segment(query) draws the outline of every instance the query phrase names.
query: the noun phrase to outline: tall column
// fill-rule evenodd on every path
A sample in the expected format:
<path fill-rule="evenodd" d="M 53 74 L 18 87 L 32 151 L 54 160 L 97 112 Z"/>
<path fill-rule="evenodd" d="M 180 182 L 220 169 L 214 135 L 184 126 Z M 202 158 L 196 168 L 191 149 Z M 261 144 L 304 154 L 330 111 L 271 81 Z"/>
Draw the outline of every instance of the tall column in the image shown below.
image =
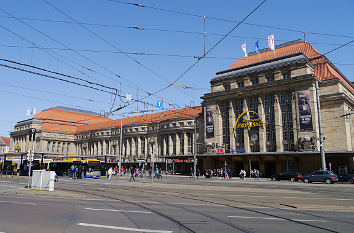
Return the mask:
<path fill-rule="evenodd" d="M 275 120 L 276 146 L 277 151 L 283 151 L 283 135 L 282 120 L 281 109 L 279 100 L 278 95 L 275 95 L 274 111 L 275 113 Z"/>
<path fill-rule="evenodd" d="M 101 154 L 107 155 L 105 154 L 107 154 L 106 149 L 106 141 L 104 140 L 102 141 L 101 142 L 101 151 L 102 149 Z"/>
<path fill-rule="evenodd" d="M 180 151 L 180 133 L 176 133 L 176 152 L 177 156 L 179 154 L 181 154 Z"/>
<path fill-rule="evenodd" d="M 266 126 L 263 125 L 263 126 L 259 128 L 259 138 L 260 152 L 266 152 Z M 258 99 L 259 103 L 258 108 L 258 114 L 262 122 L 265 122 L 265 114 L 264 107 L 263 103 L 262 98 L 259 97 Z"/>
<path fill-rule="evenodd" d="M 138 149 L 137 158 L 141 159 L 140 158 L 142 157 L 141 150 L 141 140 L 140 136 L 136 137 L 138 138 L 137 142 L 138 142 L 136 146 L 137 146 Z"/>
<path fill-rule="evenodd" d="M 229 123 L 230 127 L 229 125 L 230 133 L 230 148 L 236 148 L 235 141 L 235 134 L 233 129 L 236 119 L 234 110 L 233 105 L 233 101 L 230 101 L 229 106 L 230 106 L 229 109 Z"/>
<path fill-rule="evenodd" d="M 251 152 L 249 140 L 248 128 L 246 128 L 248 127 L 244 128 L 244 147 L 247 153 Z M 243 99 L 243 112 L 248 111 L 248 107 L 247 100 L 245 99 Z M 249 120 L 250 118 L 248 113 L 244 115 L 243 114 L 243 118 Z M 242 121 L 244 119 L 239 119 Z"/>

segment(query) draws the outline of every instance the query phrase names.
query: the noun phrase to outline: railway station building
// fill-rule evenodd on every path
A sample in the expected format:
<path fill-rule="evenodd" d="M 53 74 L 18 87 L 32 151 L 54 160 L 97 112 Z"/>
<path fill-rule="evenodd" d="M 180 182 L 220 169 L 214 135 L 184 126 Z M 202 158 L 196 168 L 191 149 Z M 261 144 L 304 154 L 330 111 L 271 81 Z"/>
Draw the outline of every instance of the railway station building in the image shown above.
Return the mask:
<path fill-rule="evenodd" d="M 299 40 L 277 46 L 274 51 L 269 49 L 261 50 L 259 54 L 250 52 L 247 57 L 237 60 L 228 70 L 219 72 L 210 80 L 211 92 L 204 95 L 203 100 L 205 153 L 199 156 L 203 169 L 229 167 L 233 172 L 237 172 L 241 169 L 257 169 L 266 177 L 285 170 L 306 172 L 310 172 L 321 168 L 319 136 L 319 109 L 321 113 L 327 168 L 339 173 L 353 172 L 354 124 L 354 85 L 326 57 L 321 54 L 309 43 Z M 320 90 L 315 90 L 317 81 Z M 317 101 L 318 94 L 320 103 Z"/>
<path fill-rule="evenodd" d="M 18 122 L 11 133 L 12 149 L 21 156 L 25 155 L 30 147 L 29 128 L 37 129 L 34 143 L 35 153 L 54 159 L 71 157 L 80 158 L 93 157 L 105 162 L 117 163 L 119 154 L 122 154 L 122 164 L 128 166 L 149 163 L 153 160 L 162 168 L 181 173 L 190 173 L 195 153 L 198 160 L 198 168 L 202 171 L 206 169 L 227 168 L 237 175 L 242 168 L 249 173 L 250 169 L 257 169 L 266 177 L 285 170 L 307 173 L 321 168 L 319 129 L 319 113 L 321 113 L 321 126 L 323 133 L 327 168 L 339 173 L 354 172 L 354 85 L 340 71 L 336 66 L 310 44 L 300 40 L 276 46 L 275 50 L 261 50 L 259 54 L 251 53 L 235 62 L 228 70 L 217 72 L 210 82 L 212 91 L 202 96 L 202 106 L 185 108 L 124 118 L 115 120 L 93 112 L 65 107 L 56 107 L 42 111 L 30 119 Z"/>

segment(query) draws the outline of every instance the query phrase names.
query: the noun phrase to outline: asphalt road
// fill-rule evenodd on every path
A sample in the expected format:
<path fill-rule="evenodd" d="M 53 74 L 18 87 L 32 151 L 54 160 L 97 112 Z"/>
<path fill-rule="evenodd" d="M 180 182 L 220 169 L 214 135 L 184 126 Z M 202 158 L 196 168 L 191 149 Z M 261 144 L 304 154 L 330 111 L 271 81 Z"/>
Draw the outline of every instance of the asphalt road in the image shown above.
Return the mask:
<path fill-rule="evenodd" d="M 354 226 L 354 185 L 348 184 L 306 184 L 299 182 L 274 182 L 263 179 L 241 181 L 237 179 L 230 180 L 206 179 L 200 179 L 196 181 L 187 177 L 171 177 L 161 180 L 155 180 L 153 185 L 148 178 L 139 179 L 135 182 L 129 182 L 127 177 L 116 177 L 110 180 L 102 179 L 94 179 L 72 180 L 67 178 L 61 179 L 55 184 L 57 189 L 53 192 L 23 189 L 27 182 L 25 178 L 0 178 L 0 232 L 39 232 L 98 232 L 102 233 L 121 232 L 353 232 Z"/>

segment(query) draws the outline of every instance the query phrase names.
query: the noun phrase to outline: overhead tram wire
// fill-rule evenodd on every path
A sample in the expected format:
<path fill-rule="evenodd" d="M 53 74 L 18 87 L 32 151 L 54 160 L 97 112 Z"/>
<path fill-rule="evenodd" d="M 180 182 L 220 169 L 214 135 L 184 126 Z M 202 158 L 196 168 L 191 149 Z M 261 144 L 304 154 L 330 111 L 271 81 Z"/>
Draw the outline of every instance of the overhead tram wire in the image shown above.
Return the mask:
<path fill-rule="evenodd" d="M 211 17 L 203 15 L 198 15 L 198 14 L 180 11 L 174 10 L 155 7 L 141 4 L 132 2 L 128 2 L 117 0 L 107 0 L 107 1 L 116 3 L 121 4 L 129 5 L 142 8 L 143 9 L 149 9 L 161 11 L 170 13 L 174 14 L 178 14 L 187 16 L 201 18 L 205 17 L 208 19 L 233 23 L 238 23 L 239 21 L 228 19 L 223 18 Z M 268 28 L 286 31 L 288 31 L 300 33 L 304 34 L 304 30 L 300 30 L 296 29 L 288 28 L 259 24 L 251 23 L 244 22 L 243 24 L 253 26 Z M 307 34 L 311 34 L 323 36 L 339 37 L 346 38 L 354 38 L 354 36 L 345 35 L 341 35 L 328 33 L 322 33 L 316 32 L 306 31 Z"/>
<path fill-rule="evenodd" d="M 172 54 L 153 53 L 137 52 L 126 52 L 126 53 L 139 56 L 161 56 L 170 57 L 191 58 L 196 58 L 198 57 L 194 55 Z M 69 50 L 65 48 L 49 47 L 30 46 L 12 45 L 0 44 L 0 47 L 13 48 L 41 49 L 48 50 L 58 50 L 67 51 Z M 74 49 L 77 51 L 82 52 L 103 53 L 120 53 L 116 51 L 102 50 L 80 49 Z M 241 57 L 220 57 L 206 56 L 202 59 L 217 59 L 236 60 L 241 59 Z M 351 66 L 349 65 L 354 65 L 354 63 L 340 63 L 332 62 L 333 64 L 346 66 L 345 65 Z M 342 45 L 343 44 L 330 44 L 334 46 Z M 315 44 L 316 44 L 316 42 L 310 42 L 308 43 Z M 259 58 L 255 58 L 254 60 L 259 60 Z M 247 59 L 251 60 L 251 57 Z M 352 45 L 346 45 L 349 46 L 354 46 Z M 87 76 L 86 74 L 83 75 Z"/>
<path fill-rule="evenodd" d="M 116 77 L 121 79 L 135 87 L 136 87 L 145 92 L 150 96 L 150 92 L 149 92 L 146 90 L 137 86 L 136 84 L 132 83 L 114 72 L 111 70 L 98 63 L 76 51 L 52 37 L 45 33 L 41 31 L 27 23 L 13 15 L 4 10 L 0 8 L 0 11 L 14 18 L 23 24 L 32 29 L 51 40 L 52 40 L 57 43 L 69 50 L 73 52 L 83 58 L 89 61 L 99 67 L 114 75 Z"/>
<path fill-rule="evenodd" d="M 46 50 L 46 49 L 39 46 L 34 42 L 26 38 L 25 38 L 17 33 L 2 25 L 0 25 L 0 27 L 19 38 L 35 46 L 44 53 L 56 60 L 58 59 Z M 60 61 L 77 71 L 85 76 L 89 77 L 93 79 L 98 82 L 98 81 L 77 69 L 71 65 L 67 63 L 62 60 L 57 60 Z M 90 71 L 94 72 L 103 76 L 104 77 L 108 77 L 104 75 L 97 72 L 92 69 L 88 68 L 73 61 L 70 61 L 74 63 L 75 63 L 81 67 L 82 67 Z M 51 52 L 58 56 L 66 59 L 68 59 L 52 51 Z M 69 49 L 68 49 L 66 50 L 71 50 Z M 166 97 L 165 100 L 167 99 Z"/>
<path fill-rule="evenodd" d="M 250 16 L 266 2 L 268 0 L 264 0 L 255 8 L 235 26 L 223 37 L 216 43 L 210 48 L 207 51 L 203 56 L 205 56 L 209 53 L 214 49 L 216 48 L 218 44 L 219 44 L 229 35 Z M 176 79 L 167 86 L 154 92 L 153 95 L 165 90 L 169 88 L 179 80 L 189 71 L 196 65 L 198 64 L 201 59 L 198 59 L 197 61 L 190 66 Z M 143 99 L 147 97 L 142 98 Z M 203 58 L 202 56 L 201 58 Z"/>
<path fill-rule="evenodd" d="M 200 35 L 204 35 L 204 32 L 194 31 L 176 30 L 160 28 L 149 28 L 141 26 L 125 26 L 121 25 L 103 24 L 96 23 L 78 22 L 77 23 L 70 21 L 57 20 L 47 19 L 43 19 L 23 17 L 17 17 L 22 20 L 35 21 L 51 23 L 74 24 L 80 24 L 88 26 L 94 26 L 103 27 L 116 28 L 131 29 L 139 31 L 154 31 L 161 32 L 176 33 L 191 34 Z M 267 39 L 264 39 L 260 37 L 250 36 L 229 35 L 229 37 L 249 39 L 258 40 L 262 40 L 267 41 Z M 341 44 L 336 43 L 312 42 L 310 43 L 313 44 L 324 44 L 328 45 L 337 46 Z M 224 34 L 214 33 L 209 33 L 206 35 L 211 36 L 220 36 L 220 37 L 224 36 Z M 0 17 L 5 18 L 16 19 L 15 17 L 7 16 L 1 16 L 0 14 Z M 283 40 L 278 38 L 277 41 L 282 42 L 288 42 L 288 40 Z M 346 36 L 349 38 L 354 38 L 354 36 Z M 125 52 L 128 54 L 134 54 L 136 53 Z M 294 32 L 299 32 L 303 33 L 303 31 L 296 31 Z M 151 55 L 149 54 L 140 54 L 143 55 Z M 75 50 L 78 51 L 83 51 L 81 50 Z M 117 53 L 122 53 L 120 52 L 114 52 Z"/>
<path fill-rule="evenodd" d="M 60 78 L 50 75 L 44 74 L 37 72 L 16 67 L 3 64 L 0 64 L 0 66 L 11 69 L 29 73 L 32 74 L 44 77 L 61 81 L 71 84 L 75 85 L 92 89 L 98 91 L 110 94 L 115 94 L 114 92 L 110 91 L 109 91 L 95 87 L 90 86 L 85 84 L 78 83 L 73 81 L 65 80 L 67 79 Z M 139 99 L 132 98 L 132 102 L 131 103 L 127 103 L 124 105 L 116 109 L 121 109 L 126 107 L 130 105 L 134 102 L 142 103 L 143 104 L 157 108 L 155 105 L 141 100 Z M 119 94 L 116 95 L 122 97 L 124 97 Z"/>
<path fill-rule="evenodd" d="M 68 95 L 61 93 L 52 92 L 50 91 L 37 89 L 25 87 L 17 85 L 13 85 L 6 83 L 0 82 L 0 84 L 6 86 L 21 89 L 25 90 L 34 91 L 42 93 L 44 93 L 52 95 L 60 96 L 69 98 L 78 99 L 90 102 L 95 102 L 105 104 L 110 104 L 110 103 L 102 101 L 92 99 L 84 98 L 77 96 Z"/>
<path fill-rule="evenodd" d="M 149 67 L 145 65 L 140 61 L 137 60 L 128 54 L 123 51 L 115 45 L 110 42 L 102 37 L 92 30 L 85 26 L 81 24 L 76 20 L 72 17 L 66 13 L 59 9 L 57 7 L 50 3 L 46 0 L 41 0 L 44 2 L 48 5 L 68 18 L 83 28 L 90 33 L 104 42 L 108 45 L 120 52 L 130 59 L 150 72 L 160 79 L 168 83 L 170 83 L 170 81 Z M 185 92 L 180 89 L 177 90 L 179 90 L 190 97 L 195 100 L 199 100 L 197 99 L 191 95 Z"/>

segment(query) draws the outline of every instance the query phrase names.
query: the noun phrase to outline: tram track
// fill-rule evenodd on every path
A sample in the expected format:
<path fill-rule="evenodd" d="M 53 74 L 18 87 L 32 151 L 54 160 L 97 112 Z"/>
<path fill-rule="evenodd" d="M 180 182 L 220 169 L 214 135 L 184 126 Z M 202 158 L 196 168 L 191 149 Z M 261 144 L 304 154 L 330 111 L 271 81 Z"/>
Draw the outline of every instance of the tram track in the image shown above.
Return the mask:
<path fill-rule="evenodd" d="M 244 207 L 241 207 L 211 200 L 205 200 L 198 199 L 193 195 L 186 193 L 175 192 L 171 193 L 165 192 L 157 192 L 153 190 L 144 188 L 144 194 L 160 195 L 177 198 L 190 200 L 197 201 L 209 204 L 218 205 L 259 214 L 274 218 L 280 219 L 306 226 L 316 229 L 321 230 L 328 232 L 337 232 L 337 231 L 305 222 L 298 221 L 293 219 L 277 215 L 264 212 L 265 211 L 256 210 Z M 287 210 L 270 206 L 257 204 L 246 202 L 238 201 L 222 198 L 217 199 L 229 202 L 234 202 L 251 205 L 258 207 L 266 207 L 275 210 L 279 210 L 286 211 L 292 213 L 320 218 L 332 221 L 338 221 L 338 220 L 327 218 L 320 216 L 304 213 L 296 211 Z M 162 204 L 168 205 L 201 215 L 208 218 L 225 224 L 231 226 L 227 221 L 217 218 L 216 219 L 212 216 L 201 213 L 200 212 L 171 204 L 159 201 Z M 113 199 L 122 201 L 126 203 L 138 206 L 142 208 L 147 209 L 156 213 L 157 212 L 153 209 L 137 203 L 127 201 L 114 197 Z M 135 187 L 121 187 L 120 185 L 119 190 L 122 191 L 142 191 Z M 111 190 L 111 192 L 115 190 L 113 187 L 106 187 L 105 185 L 104 190 L 95 188 L 94 191 L 104 192 L 107 193 L 107 189 Z M 236 229 L 240 230 L 244 232 L 250 232 L 250 231 L 234 224 L 230 223 Z M 96 193 L 95 195 L 107 198 L 113 198 L 100 193 Z M 148 199 L 146 196 L 142 196 L 134 195 L 134 197 Z M 177 220 L 173 219 L 172 222 L 178 222 L 178 225 L 182 223 Z M 164 213 L 157 213 L 161 216 L 166 217 Z M 342 221 L 344 223 L 353 225 L 353 223 Z M 68 191 L 74 191 L 69 189 L 64 189 Z M 132 197 L 131 193 L 128 197 Z M 80 186 L 86 186 L 85 184 Z M 97 188 L 103 188 L 101 186 Z M 88 189 L 91 191 L 94 189 Z M 121 195 L 123 193 L 118 193 Z M 89 185 L 92 187 L 92 184 Z M 93 193 L 87 192 L 91 194 Z"/>

